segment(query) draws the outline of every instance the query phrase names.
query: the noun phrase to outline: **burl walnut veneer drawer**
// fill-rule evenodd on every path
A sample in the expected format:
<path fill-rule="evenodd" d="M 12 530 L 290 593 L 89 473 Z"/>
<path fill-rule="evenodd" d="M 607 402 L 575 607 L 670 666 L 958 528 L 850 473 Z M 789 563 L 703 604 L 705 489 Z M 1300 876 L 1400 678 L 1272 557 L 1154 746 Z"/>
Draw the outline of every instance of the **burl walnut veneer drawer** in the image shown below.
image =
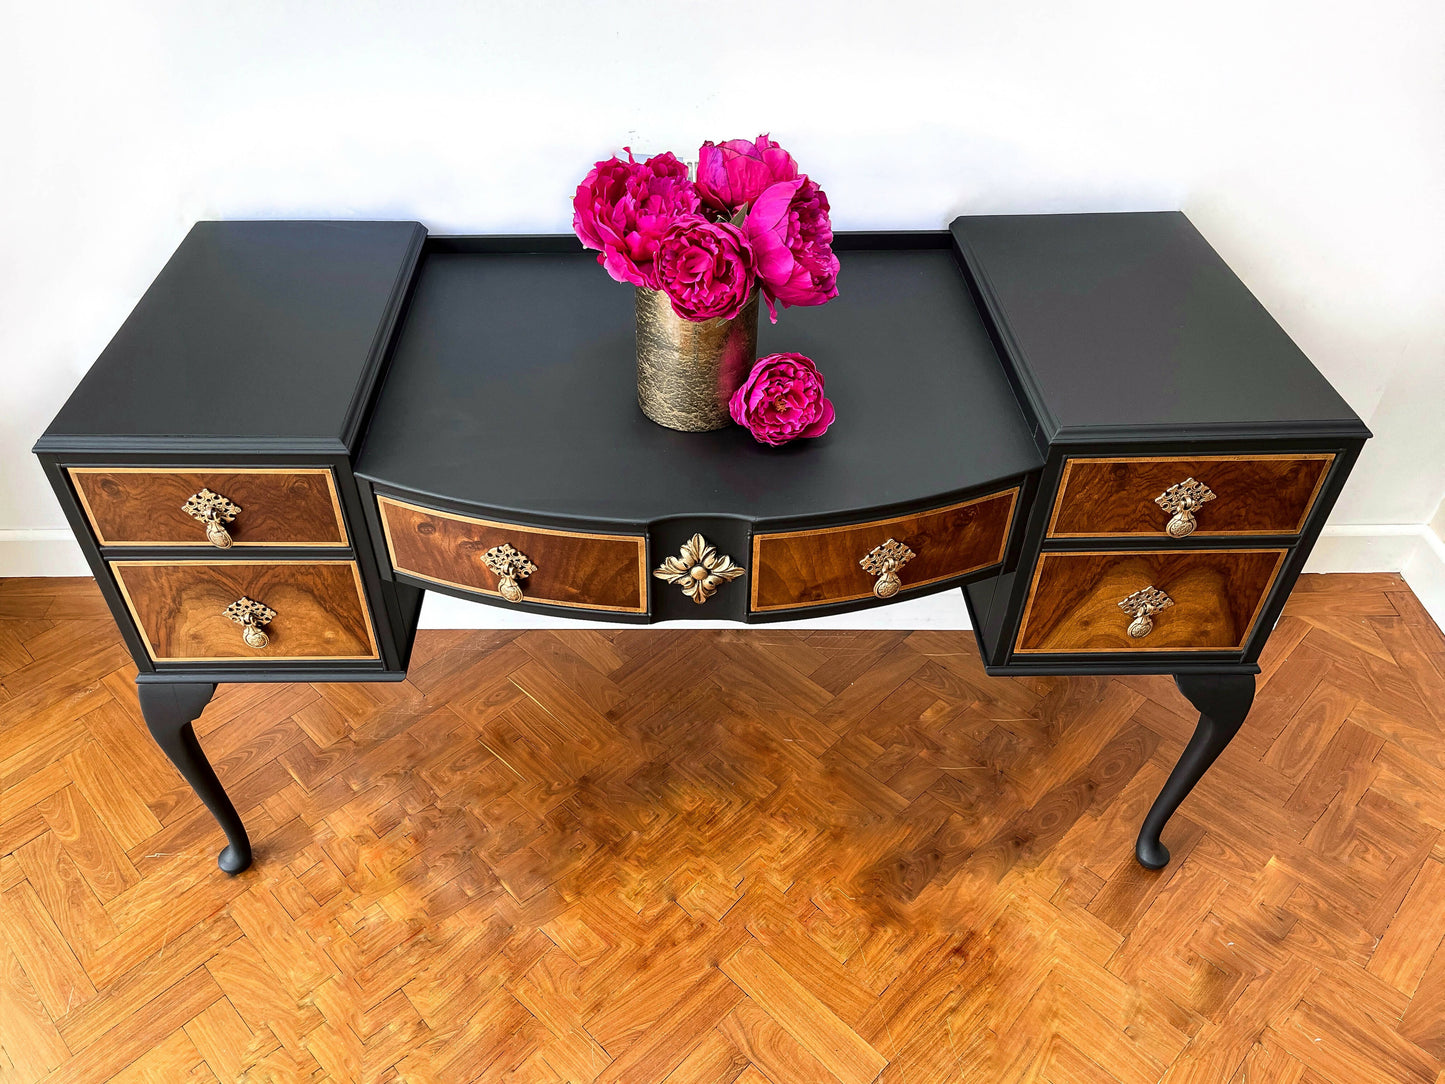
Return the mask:
<path fill-rule="evenodd" d="M 150 468 L 72 468 L 68 471 L 100 545 L 213 546 L 205 523 L 184 510 L 192 496 L 207 490 L 230 503 L 235 512 L 221 505 L 220 525 L 237 545 L 304 546 L 346 546 L 347 536 L 330 469 L 170 470 Z"/>
<path fill-rule="evenodd" d="M 158 662 L 209 661 L 367 660 L 379 657 L 357 565 L 352 561 L 277 562 L 188 560 L 175 562 L 119 561 L 109 565 L 152 659 Z M 252 622 L 269 642 L 259 647 L 247 642 L 247 625 L 228 617 L 228 609 L 240 616 L 262 609 Z"/>
<path fill-rule="evenodd" d="M 865 570 L 859 562 L 873 550 L 891 538 L 909 548 L 913 555 L 897 572 L 903 590 L 954 578 L 1002 562 L 1019 488 L 1014 487 L 1003 492 L 912 515 L 824 529 L 753 535 L 750 608 L 757 613 L 861 600 L 873 594 L 878 576 Z"/>
<path fill-rule="evenodd" d="M 392 565 L 396 570 L 424 580 L 484 595 L 505 597 L 498 574 L 489 567 L 485 555 L 495 547 L 511 546 L 535 568 L 516 582 L 525 601 L 579 608 L 641 614 L 647 612 L 646 539 L 640 535 L 576 533 L 488 521 L 417 506 L 379 495 L 378 506 Z"/>
<path fill-rule="evenodd" d="M 1051 552 L 1042 554 L 1036 567 L 1017 642 L 1015 653 L 1061 653 L 1151 651 L 1237 651 L 1243 649 L 1287 553 L 1284 549 L 1178 551 Z M 1145 610 L 1143 631 L 1131 635 L 1130 628 L 1151 588 L 1154 605 Z M 1136 600 L 1133 608 L 1121 609 L 1121 602 Z"/>
<path fill-rule="evenodd" d="M 1098 537 L 1146 535 L 1166 538 L 1172 514 L 1155 502 L 1165 491 L 1192 478 L 1214 495 L 1188 512 L 1196 524 L 1190 533 L 1200 536 L 1294 534 L 1301 532 L 1334 458 L 1333 453 L 1309 454 L 1167 458 L 1077 458 L 1066 461 L 1049 526 L 1049 537 Z"/>

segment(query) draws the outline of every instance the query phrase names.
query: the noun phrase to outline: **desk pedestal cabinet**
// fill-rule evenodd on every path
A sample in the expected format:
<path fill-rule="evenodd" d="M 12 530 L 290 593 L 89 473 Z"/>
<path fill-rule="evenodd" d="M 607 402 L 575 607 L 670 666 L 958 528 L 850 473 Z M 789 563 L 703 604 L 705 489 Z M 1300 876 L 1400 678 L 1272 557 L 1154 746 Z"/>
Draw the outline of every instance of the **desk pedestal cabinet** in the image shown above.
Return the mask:
<path fill-rule="evenodd" d="M 959 218 L 949 231 L 840 234 L 840 298 L 762 326 L 759 351 L 799 350 L 820 362 L 839 418 L 826 437 L 775 450 L 757 445 L 739 428 L 685 435 L 650 424 L 635 405 L 632 293 L 610 282 L 570 237 L 431 237 L 414 222 L 207 222 L 196 225 L 35 447 L 133 656 L 149 731 L 216 817 L 228 840 L 219 865 L 234 874 L 252 861 L 246 831 L 191 728 L 220 682 L 384 681 L 404 678 L 424 590 L 555 616 L 646 623 L 701 616 L 757 623 L 844 612 L 949 589 L 962 591 L 990 675 L 1170 674 L 1200 713 L 1199 727 L 1143 824 L 1135 854 L 1150 869 L 1169 861 L 1161 836 L 1170 817 L 1246 719 L 1261 649 L 1365 439 L 1365 427 L 1180 213 Z"/>

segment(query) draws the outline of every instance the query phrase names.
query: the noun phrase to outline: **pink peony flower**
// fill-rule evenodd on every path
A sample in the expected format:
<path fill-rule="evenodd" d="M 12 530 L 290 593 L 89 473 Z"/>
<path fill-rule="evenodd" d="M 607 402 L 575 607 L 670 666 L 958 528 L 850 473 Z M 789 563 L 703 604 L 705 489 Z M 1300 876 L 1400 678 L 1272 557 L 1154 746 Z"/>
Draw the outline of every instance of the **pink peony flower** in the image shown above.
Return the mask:
<path fill-rule="evenodd" d="M 585 246 L 600 251 L 598 261 L 616 281 L 650 287 L 653 260 L 663 233 L 678 216 L 695 214 L 701 209 L 697 193 L 688 176 L 687 166 L 670 153 L 657 154 L 642 162 L 635 161 L 629 148 L 626 162 L 615 157 L 597 163 L 578 188 L 574 200 L 574 230 Z"/>
<path fill-rule="evenodd" d="M 772 321 L 776 323 L 775 299 L 786 307 L 820 305 L 836 296 L 839 261 L 831 249 L 832 233 L 826 194 L 805 176 L 771 185 L 753 203 L 743 226 L 754 251 L 754 256 Z"/>
<path fill-rule="evenodd" d="M 776 353 L 759 359 L 740 388 L 733 395 L 729 403 L 730 413 L 735 422 L 748 428 L 756 441 L 771 445 L 780 445 L 798 437 L 814 437 L 822 435 L 833 422 L 835 415 L 833 404 L 824 395 L 824 379 L 812 360 L 798 353 Z"/>
<path fill-rule="evenodd" d="M 731 215 L 752 202 L 772 183 L 795 180 L 800 174 L 792 156 L 765 134 L 752 141 L 739 139 L 726 141 L 719 146 L 707 140 L 699 150 L 696 187 L 705 205 Z"/>
<path fill-rule="evenodd" d="M 753 254 L 747 239 L 739 228 L 727 223 L 713 223 L 698 215 L 678 219 L 663 235 L 656 252 L 653 277 L 656 287 L 668 295 L 673 309 L 680 317 L 692 321 L 736 317 L 748 301 L 754 282 Z"/>

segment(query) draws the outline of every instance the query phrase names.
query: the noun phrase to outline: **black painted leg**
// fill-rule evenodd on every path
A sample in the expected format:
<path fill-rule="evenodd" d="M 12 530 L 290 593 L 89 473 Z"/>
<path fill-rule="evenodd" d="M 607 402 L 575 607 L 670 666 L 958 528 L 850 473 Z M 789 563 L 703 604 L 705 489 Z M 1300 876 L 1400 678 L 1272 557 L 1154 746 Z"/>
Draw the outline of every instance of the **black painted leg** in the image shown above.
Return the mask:
<path fill-rule="evenodd" d="M 236 874 L 248 868 L 252 860 L 251 846 L 242 822 L 195 737 L 193 725 L 214 694 L 215 684 L 137 682 L 139 703 L 151 735 L 215 817 L 228 839 L 228 844 L 219 855 L 218 864 L 227 874 Z"/>
<path fill-rule="evenodd" d="M 1168 820 L 1239 730 L 1252 704 L 1255 690 L 1254 674 L 1179 674 L 1175 678 L 1177 687 L 1201 714 L 1194 734 L 1145 818 L 1136 845 L 1136 859 L 1147 869 L 1162 869 L 1168 862 L 1170 856 L 1160 837 Z"/>

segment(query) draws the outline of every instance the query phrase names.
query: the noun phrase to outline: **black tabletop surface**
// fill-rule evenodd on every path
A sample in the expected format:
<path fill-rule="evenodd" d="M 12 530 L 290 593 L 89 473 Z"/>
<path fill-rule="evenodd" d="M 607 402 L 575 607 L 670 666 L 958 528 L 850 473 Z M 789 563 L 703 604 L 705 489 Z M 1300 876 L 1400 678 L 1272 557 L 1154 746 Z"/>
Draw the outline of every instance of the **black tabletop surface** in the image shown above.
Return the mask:
<path fill-rule="evenodd" d="M 1361 437 L 1369 435 L 1355 414 L 1181 212 L 962 217 L 951 226 L 1001 330 L 1021 385 L 1048 439 L 1143 439 L 1292 434 Z"/>
<path fill-rule="evenodd" d="M 633 290 L 610 280 L 590 253 L 446 251 L 450 247 L 486 247 L 486 238 L 463 243 L 429 245 L 356 469 L 385 488 L 492 512 L 637 524 L 678 515 L 733 515 L 757 521 L 838 515 L 917 502 L 972 489 L 1038 468 L 1039 455 L 952 252 L 946 247 L 841 250 L 840 297 L 822 307 L 781 310 L 776 326 L 761 318 L 759 352 L 798 351 L 815 359 L 838 417 L 827 435 L 776 449 L 758 445 L 740 426 L 703 434 L 673 432 L 645 419 L 636 403 Z M 899 244 L 947 244 L 939 234 L 899 238 Z M 879 234 L 840 240 L 840 247 L 880 244 Z"/>
<path fill-rule="evenodd" d="M 409 222 L 215 221 L 197 222 L 36 445 L 39 451 L 85 451 L 93 448 L 202 452 L 337 452 L 348 447 L 359 429 L 391 327 L 426 233 L 419 224 Z"/>

